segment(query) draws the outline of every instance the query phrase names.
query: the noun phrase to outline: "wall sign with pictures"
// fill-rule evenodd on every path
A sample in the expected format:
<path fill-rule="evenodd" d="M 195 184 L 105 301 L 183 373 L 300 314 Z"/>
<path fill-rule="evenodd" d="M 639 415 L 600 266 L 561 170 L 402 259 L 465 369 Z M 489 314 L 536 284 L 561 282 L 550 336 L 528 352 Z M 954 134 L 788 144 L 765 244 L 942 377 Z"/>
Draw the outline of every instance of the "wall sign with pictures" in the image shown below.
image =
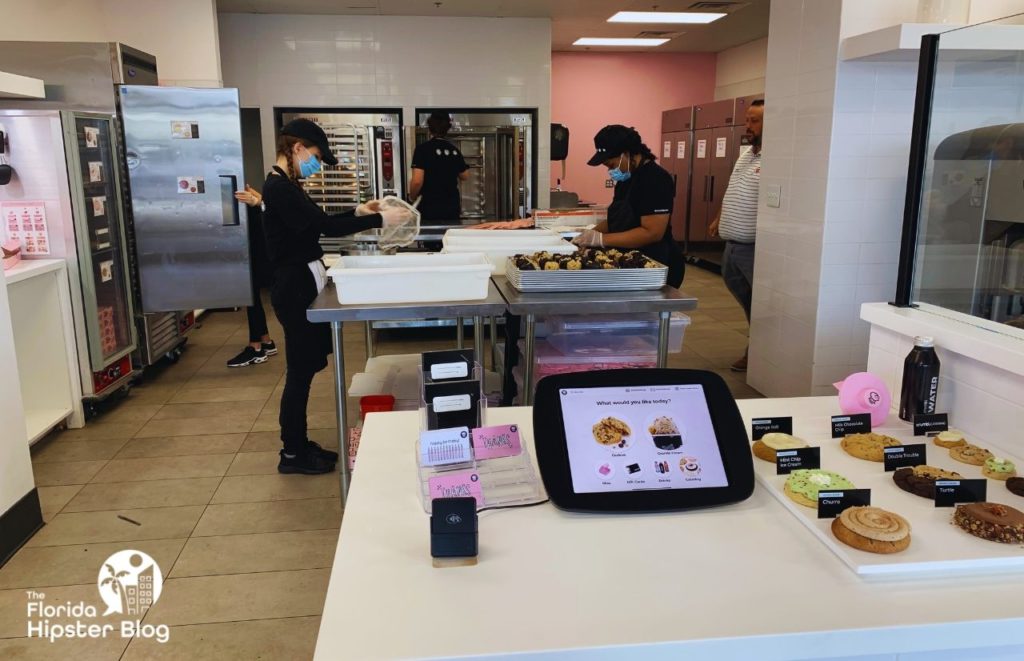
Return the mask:
<path fill-rule="evenodd" d="M 99 183 L 104 181 L 103 168 L 103 163 L 98 161 L 92 161 L 88 163 L 89 183 Z"/>
<path fill-rule="evenodd" d="M 96 196 L 91 198 L 92 208 L 94 217 L 100 217 L 105 215 L 106 211 L 106 196 Z"/>
<path fill-rule="evenodd" d="M 0 205 L 0 214 L 3 218 L 3 230 L 7 239 L 20 241 L 23 254 L 28 255 L 49 255 L 50 251 L 46 213 L 44 201 L 19 201 L 17 202 L 6 202 Z"/>

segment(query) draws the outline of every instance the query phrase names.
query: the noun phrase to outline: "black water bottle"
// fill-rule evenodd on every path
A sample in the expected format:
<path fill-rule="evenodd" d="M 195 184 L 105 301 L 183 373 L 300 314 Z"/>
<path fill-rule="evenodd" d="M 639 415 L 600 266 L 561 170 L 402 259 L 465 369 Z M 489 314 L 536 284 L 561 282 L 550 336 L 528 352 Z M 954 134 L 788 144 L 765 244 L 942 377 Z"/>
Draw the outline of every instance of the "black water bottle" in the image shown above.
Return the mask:
<path fill-rule="evenodd" d="M 919 336 L 914 339 L 914 347 L 905 360 L 900 401 L 900 418 L 911 423 L 916 414 L 927 414 L 934 413 L 936 409 L 936 401 L 939 379 L 940 362 L 935 352 L 933 338 Z"/>

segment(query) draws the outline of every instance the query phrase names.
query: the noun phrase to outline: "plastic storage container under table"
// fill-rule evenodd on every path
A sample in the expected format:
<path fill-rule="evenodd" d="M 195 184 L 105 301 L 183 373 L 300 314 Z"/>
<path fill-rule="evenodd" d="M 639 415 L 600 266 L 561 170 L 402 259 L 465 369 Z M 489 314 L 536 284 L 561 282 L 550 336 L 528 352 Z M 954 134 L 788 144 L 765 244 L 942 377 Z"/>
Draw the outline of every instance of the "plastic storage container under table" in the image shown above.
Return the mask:
<path fill-rule="evenodd" d="M 647 350 L 632 340 L 643 340 L 651 346 L 650 351 L 656 352 L 657 348 L 659 319 L 655 313 L 634 315 L 603 315 L 553 316 L 545 319 L 549 328 L 548 341 L 562 354 L 597 355 L 610 355 L 631 354 Z M 685 331 L 691 319 L 680 311 L 671 314 L 668 347 L 669 353 L 679 353 L 682 349 Z"/>
<path fill-rule="evenodd" d="M 552 375 L 602 370 L 640 368 L 654 368 L 657 364 L 656 345 L 648 342 L 642 338 L 623 338 L 622 353 L 598 355 L 565 354 L 551 345 L 549 336 L 548 340 L 537 340 L 535 344 L 531 393 L 541 378 Z M 519 401 L 523 401 L 524 373 L 523 364 L 521 363 L 512 371 L 520 393 Z M 525 340 L 519 340 L 518 346 L 521 362 L 526 354 Z"/>

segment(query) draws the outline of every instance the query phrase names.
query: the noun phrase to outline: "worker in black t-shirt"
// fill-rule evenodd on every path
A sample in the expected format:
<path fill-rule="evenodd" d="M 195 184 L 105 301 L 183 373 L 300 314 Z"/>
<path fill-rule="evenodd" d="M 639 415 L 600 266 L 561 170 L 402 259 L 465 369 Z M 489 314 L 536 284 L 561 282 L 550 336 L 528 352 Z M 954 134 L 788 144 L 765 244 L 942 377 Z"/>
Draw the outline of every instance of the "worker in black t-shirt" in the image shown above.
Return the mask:
<path fill-rule="evenodd" d="M 284 331 L 286 371 L 279 417 L 283 446 L 278 467 L 278 472 L 313 474 L 330 472 L 338 459 L 338 453 L 324 449 L 307 437 L 306 412 L 311 383 L 315 374 L 325 368 L 332 349 L 330 327 L 325 323 L 311 323 L 306 316 L 307 309 L 327 283 L 319 239 L 321 235 L 342 236 L 370 229 L 404 222 L 403 212 L 392 209 L 381 211 L 379 201 L 366 202 L 353 210 L 334 215 L 327 215 L 301 188 L 299 181 L 319 172 L 321 162 L 336 166 L 337 160 L 331 152 L 325 133 L 317 124 L 307 119 L 295 119 L 283 127 L 277 141 L 277 159 L 263 186 L 263 225 L 267 251 L 274 274 L 271 303 Z"/>
<path fill-rule="evenodd" d="M 613 200 L 608 209 L 608 218 L 590 230 L 585 230 L 573 242 L 581 246 L 605 248 L 635 249 L 668 267 L 667 285 L 678 288 L 683 280 L 685 264 L 682 252 L 673 239 L 669 222 L 673 209 L 675 187 L 672 175 L 655 163 L 656 157 L 644 143 L 636 130 L 622 125 L 609 125 L 600 130 L 594 138 L 596 152 L 587 165 L 607 167 L 609 178 L 615 181 Z"/>
<path fill-rule="evenodd" d="M 412 174 L 409 190 L 411 200 L 421 197 L 418 207 L 422 221 L 455 221 L 461 217 L 461 195 L 457 183 L 469 177 L 468 167 L 461 153 L 454 144 L 444 139 L 451 127 L 451 119 L 447 113 L 434 111 L 427 120 L 430 139 L 415 148 L 412 163 Z"/>

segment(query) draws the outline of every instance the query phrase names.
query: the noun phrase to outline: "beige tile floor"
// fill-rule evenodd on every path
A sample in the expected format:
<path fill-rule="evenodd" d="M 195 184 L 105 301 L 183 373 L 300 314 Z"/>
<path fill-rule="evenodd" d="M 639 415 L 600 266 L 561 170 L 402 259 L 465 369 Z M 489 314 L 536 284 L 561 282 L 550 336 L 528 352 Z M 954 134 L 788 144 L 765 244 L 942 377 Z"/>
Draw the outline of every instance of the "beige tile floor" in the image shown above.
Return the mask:
<path fill-rule="evenodd" d="M 312 656 L 341 519 L 337 476 L 284 476 L 276 473 L 278 441 L 276 421 L 285 363 L 281 354 L 260 365 L 231 371 L 223 365 L 247 340 L 243 312 L 207 313 L 179 363 L 155 368 L 122 400 L 81 429 L 55 433 L 33 447 L 33 466 L 47 524 L 0 571 L 0 659 L 306 659 Z M 151 554 L 165 573 L 164 592 L 144 621 L 171 625 L 171 641 L 163 645 L 141 639 L 49 642 L 26 638 L 25 590 L 44 592 L 48 602 L 79 601 L 98 603 L 95 582 L 102 561 L 113 552 L 133 547 Z M 701 299 L 680 354 L 671 355 L 670 366 L 716 370 L 739 398 L 760 396 L 727 367 L 744 351 L 747 327 L 742 312 L 715 275 L 690 267 L 684 288 Z M 310 408 L 311 437 L 327 447 L 337 447 L 330 370 L 315 379 Z M 404 331 L 380 338 L 381 353 L 403 353 L 452 345 L 445 333 Z M 346 326 L 346 359 L 351 374 L 366 361 L 361 325 Z M 283 337 L 273 319 L 272 335 Z"/>

